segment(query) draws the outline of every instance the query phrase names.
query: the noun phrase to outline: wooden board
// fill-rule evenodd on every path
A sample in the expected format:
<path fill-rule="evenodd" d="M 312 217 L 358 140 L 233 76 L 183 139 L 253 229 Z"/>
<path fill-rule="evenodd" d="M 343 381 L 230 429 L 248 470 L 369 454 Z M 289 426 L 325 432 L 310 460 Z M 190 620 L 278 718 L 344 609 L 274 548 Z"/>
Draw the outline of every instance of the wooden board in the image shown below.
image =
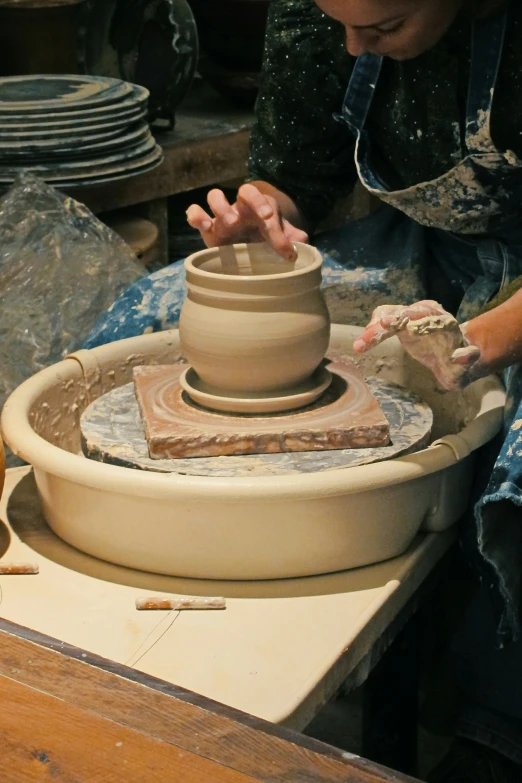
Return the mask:
<path fill-rule="evenodd" d="M 184 370 L 183 365 L 141 366 L 134 368 L 134 383 L 151 459 L 173 459 L 187 457 L 208 457 L 295 452 L 323 451 L 358 448 L 376 448 L 389 446 L 389 424 L 361 372 L 351 360 L 345 359 L 327 364 L 333 380 L 326 392 L 314 403 L 295 411 L 266 415 L 242 415 L 217 413 L 201 407 L 191 401 L 180 385 L 180 377 Z"/>
<path fill-rule="evenodd" d="M 285 783 L 291 780 L 313 783 L 409 783 L 412 779 L 287 730 L 281 729 L 128 669 L 0 620 L 0 692 L 3 708 L 0 713 L 0 741 L 3 765 L 2 779 L 8 783 L 52 780 L 57 782 L 86 781 L 97 783 L 160 781 L 231 783 Z"/>
<path fill-rule="evenodd" d="M 206 476 L 265 475 L 284 475 L 290 473 L 309 473 L 355 466 L 392 458 L 418 450 L 428 445 L 433 419 L 431 409 L 416 396 L 401 387 L 370 378 L 368 383 L 376 397 L 390 426 L 391 444 L 378 448 L 348 449 L 218 457 L 195 457 L 175 459 L 151 459 L 135 394 L 133 383 L 112 391 L 90 404 L 81 419 L 83 449 L 86 456 L 95 460 L 137 469 Z M 186 365 L 174 365 L 171 369 L 179 374 Z"/>

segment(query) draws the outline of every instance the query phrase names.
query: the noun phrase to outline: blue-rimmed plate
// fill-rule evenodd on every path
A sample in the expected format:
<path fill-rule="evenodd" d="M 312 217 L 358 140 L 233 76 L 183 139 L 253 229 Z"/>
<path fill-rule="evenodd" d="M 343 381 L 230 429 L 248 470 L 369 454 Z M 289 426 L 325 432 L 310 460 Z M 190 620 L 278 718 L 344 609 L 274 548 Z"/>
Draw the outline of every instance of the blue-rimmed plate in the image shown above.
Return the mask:
<path fill-rule="evenodd" d="M 107 120 L 124 112 L 131 112 L 141 109 L 145 114 L 149 97 L 149 92 L 146 88 L 132 84 L 131 94 L 121 101 L 91 108 L 57 111 L 52 110 L 36 114 L 20 112 L 3 112 L 0 107 L 0 121 L 3 126 L 31 121 L 35 123 L 42 121 L 46 123 L 53 122 L 73 124 L 77 122 L 88 122 L 92 124 Z"/>
<path fill-rule="evenodd" d="M 23 76 L 0 77 L 0 115 L 16 113 L 33 114 L 66 111 L 70 109 L 87 108 L 116 103 L 132 93 L 132 84 L 107 77 L 76 75 L 25 75 Z"/>
<path fill-rule="evenodd" d="M 55 161 L 49 161 L 48 164 L 28 165 L 20 164 L 16 166 L 0 166 L 0 182 L 12 181 L 21 170 L 27 171 L 44 178 L 62 179 L 66 176 L 75 176 L 84 173 L 88 174 L 94 168 L 102 166 L 113 165 L 120 162 L 130 161 L 148 154 L 154 150 L 157 144 L 151 134 L 147 140 L 131 146 L 123 151 L 119 151 L 109 155 L 94 157 L 87 159 L 81 158 L 76 160 L 60 162 L 59 166 Z"/>
<path fill-rule="evenodd" d="M 142 119 L 145 119 L 143 112 L 139 112 L 136 114 L 132 114 L 130 118 L 126 117 L 115 120 L 109 123 L 103 123 L 100 125 L 85 125 L 70 128 L 66 127 L 59 127 L 48 128 L 44 125 L 18 125 L 12 130 L 6 130 L 0 122 L 0 141 L 14 141 L 18 139 L 22 142 L 31 141 L 39 141 L 43 139 L 56 139 L 66 135 L 69 138 L 79 136 L 89 136 L 99 134 L 104 135 L 108 133 L 112 135 L 125 129 Z"/>
<path fill-rule="evenodd" d="M 5 124 L 0 118 L 0 137 L 6 140 L 20 138 L 41 138 L 71 134 L 79 136 L 83 133 L 100 132 L 112 128 L 121 128 L 146 118 L 146 108 L 140 108 L 100 118 L 87 117 L 83 121 L 77 120 L 70 122 L 37 122 L 13 123 Z"/>
<path fill-rule="evenodd" d="M 34 165 L 38 163 L 37 157 L 51 156 L 57 159 L 66 154 L 76 157 L 85 155 L 85 153 L 123 147 L 146 137 L 151 133 L 147 123 L 142 122 L 127 133 L 123 133 L 119 130 L 109 130 L 105 133 L 83 136 L 73 139 L 69 137 L 16 142 L 0 141 L 0 156 L 6 161 L 22 158 L 31 158 Z"/>
<path fill-rule="evenodd" d="M 163 156 L 161 147 L 154 143 L 152 149 L 146 154 L 138 155 L 131 160 L 116 162 L 110 162 L 104 165 L 96 165 L 94 161 L 88 166 L 77 171 L 62 171 L 56 170 L 51 173 L 41 172 L 41 178 L 57 187 L 65 181 L 80 184 L 96 179 L 104 179 L 118 175 L 127 176 L 132 172 L 159 162 Z M 12 175 L 0 175 L 0 183 L 4 185 L 10 184 L 18 174 L 25 170 L 32 170 L 21 165 L 18 169 L 14 170 Z"/>

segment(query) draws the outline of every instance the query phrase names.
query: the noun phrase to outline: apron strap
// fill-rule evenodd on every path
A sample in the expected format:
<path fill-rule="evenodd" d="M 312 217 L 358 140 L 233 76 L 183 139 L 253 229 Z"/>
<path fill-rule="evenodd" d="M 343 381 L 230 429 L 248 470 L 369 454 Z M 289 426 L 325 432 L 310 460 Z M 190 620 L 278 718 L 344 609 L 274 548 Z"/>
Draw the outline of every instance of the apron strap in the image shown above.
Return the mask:
<path fill-rule="evenodd" d="M 364 54 L 357 58 L 352 73 L 345 96 L 342 111 L 342 118 L 356 136 L 363 130 L 366 123 L 383 63 L 383 57 L 371 54 Z"/>
<path fill-rule="evenodd" d="M 470 82 L 467 106 L 466 129 L 465 143 L 469 154 L 497 153 L 491 135 L 491 114 L 493 105 L 495 89 L 502 57 L 508 18 L 508 10 L 500 14 L 475 21 L 473 28 Z"/>

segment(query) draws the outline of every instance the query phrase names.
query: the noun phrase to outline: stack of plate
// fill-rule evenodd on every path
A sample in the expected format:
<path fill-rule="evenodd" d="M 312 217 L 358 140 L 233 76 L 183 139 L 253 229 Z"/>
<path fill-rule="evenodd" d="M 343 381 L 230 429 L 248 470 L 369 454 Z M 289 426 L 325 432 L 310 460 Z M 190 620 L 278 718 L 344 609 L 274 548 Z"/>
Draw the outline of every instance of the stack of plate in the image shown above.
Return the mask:
<path fill-rule="evenodd" d="M 152 169 L 162 161 L 162 152 L 152 136 L 146 119 L 148 92 L 145 88 L 112 78 L 77 75 L 33 75 L 0 78 L 0 186 L 8 186 L 21 171 L 30 171 L 56 187 L 67 188 L 100 184 L 126 178 Z"/>

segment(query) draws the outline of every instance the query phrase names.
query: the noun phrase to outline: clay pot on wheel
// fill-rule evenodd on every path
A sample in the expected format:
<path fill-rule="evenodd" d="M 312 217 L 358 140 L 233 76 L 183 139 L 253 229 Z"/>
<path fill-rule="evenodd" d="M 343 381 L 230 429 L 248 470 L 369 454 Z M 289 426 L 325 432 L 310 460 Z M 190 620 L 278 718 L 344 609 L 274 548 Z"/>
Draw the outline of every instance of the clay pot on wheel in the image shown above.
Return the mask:
<path fill-rule="evenodd" d="M 284 261 L 266 243 L 242 244 L 203 250 L 189 257 L 185 263 L 188 292 L 180 317 L 180 336 L 183 352 L 201 380 L 211 388 L 229 393 L 265 394 L 270 391 L 279 393 L 297 386 L 311 376 L 323 360 L 329 343 L 330 327 L 329 314 L 320 289 L 322 257 L 316 249 L 305 244 L 296 244 L 298 255 L 296 262 Z"/>

